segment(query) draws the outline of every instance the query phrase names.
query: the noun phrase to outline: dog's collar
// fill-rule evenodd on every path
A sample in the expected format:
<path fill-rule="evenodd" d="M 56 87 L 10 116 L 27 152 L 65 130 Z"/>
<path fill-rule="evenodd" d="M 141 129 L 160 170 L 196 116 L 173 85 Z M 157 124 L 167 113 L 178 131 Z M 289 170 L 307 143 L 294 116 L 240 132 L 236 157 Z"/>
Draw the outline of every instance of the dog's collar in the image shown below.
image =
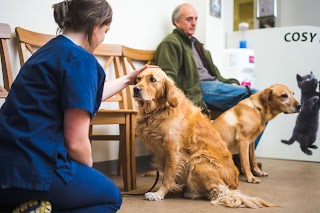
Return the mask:
<path fill-rule="evenodd" d="M 251 98 L 250 96 L 249 98 L 255 108 L 257 108 L 261 113 L 261 109 L 255 105 L 255 104 Z"/>

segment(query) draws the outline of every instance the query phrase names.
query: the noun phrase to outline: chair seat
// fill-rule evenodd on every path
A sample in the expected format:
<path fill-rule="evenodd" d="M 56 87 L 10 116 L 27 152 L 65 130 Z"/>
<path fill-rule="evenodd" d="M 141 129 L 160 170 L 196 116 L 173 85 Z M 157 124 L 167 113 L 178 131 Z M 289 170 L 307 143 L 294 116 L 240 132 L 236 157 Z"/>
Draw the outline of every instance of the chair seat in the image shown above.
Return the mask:
<path fill-rule="evenodd" d="M 128 109 L 110 110 L 102 109 L 98 111 L 94 117 L 91 122 L 91 125 L 114 124 L 124 124 L 128 121 L 126 121 L 126 117 L 133 113 L 133 114 L 137 114 L 139 112 L 135 110 Z M 108 116 L 104 116 L 104 114 L 108 114 Z"/>
<path fill-rule="evenodd" d="M 124 113 L 138 113 L 138 110 L 130 109 L 99 109 L 97 113 L 115 113 L 119 114 Z"/>

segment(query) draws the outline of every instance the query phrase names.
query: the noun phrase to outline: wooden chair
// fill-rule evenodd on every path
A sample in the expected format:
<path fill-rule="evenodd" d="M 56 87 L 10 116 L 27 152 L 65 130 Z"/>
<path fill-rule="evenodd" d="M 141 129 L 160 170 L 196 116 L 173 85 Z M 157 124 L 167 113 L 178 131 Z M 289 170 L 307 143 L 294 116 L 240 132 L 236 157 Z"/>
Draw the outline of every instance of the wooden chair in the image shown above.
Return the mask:
<path fill-rule="evenodd" d="M 128 108 L 128 99 L 126 95 L 126 90 L 119 91 L 119 93 L 107 100 L 107 102 L 117 102 L 119 106 L 118 109 L 111 110 L 103 109 L 99 109 L 92 121 L 89 131 L 89 136 L 90 140 L 113 140 L 119 141 L 119 165 L 121 165 L 123 174 L 124 190 L 129 191 L 136 188 L 136 184 L 131 182 L 132 178 L 131 176 L 130 149 L 130 141 L 131 143 L 130 134 L 131 130 L 130 117 L 132 110 Z M 39 48 L 55 36 L 34 32 L 18 27 L 17 26 L 16 32 L 19 45 L 18 46 L 21 66 L 23 65 L 29 57 L 30 53 L 32 54 L 37 50 L 34 48 Z M 120 58 L 122 54 L 122 49 L 120 45 L 101 44 L 95 51 L 94 54 L 98 59 L 103 58 L 103 67 L 106 72 L 114 72 L 115 77 L 120 77 L 124 74 L 122 72 Z M 98 125 L 107 125 L 109 124 L 115 124 L 119 125 L 119 134 L 109 135 L 100 135 L 94 134 L 93 126 Z"/>
<path fill-rule="evenodd" d="M 13 81 L 11 64 L 9 56 L 8 46 L 8 42 L 7 42 L 10 38 L 11 31 L 11 27 L 8 24 L 4 23 L 0 23 L 0 46 L 1 64 L 3 81 L 3 85 L 4 86 L 0 85 L 0 98 L 6 98 L 11 87 Z"/>
<path fill-rule="evenodd" d="M 150 65 L 154 64 L 154 60 L 155 50 L 147 50 L 135 49 L 124 46 L 122 46 L 122 48 L 123 62 L 122 60 L 124 72 L 125 75 L 131 72 L 137 68 L 145 64 L 149 64 Z M 127 89 L 129 107 L 130 108 L 134 110 L 130 118 L 132 128 L 131 133 L 131 144 L 130 142 L 131 148 L 130 147 L 131 152 L 131 165 L 132 171 L 131 169 L 132 182 L 136 184 L 136 175 L 135 142 L 135 124 L 136 116 L 138 112 L 136 103 L 133 98 L 133 86 L 129 86 L 125 89 Z"/>
<path fill-rule="evenodd" d="M 92 128 L 90 131 L 90 140 L 116 140 L 120 141 L 119 150 L 118 173 L 119 175 L 122 169 L 124 181 L 124 190 L 127 191 L 134 189 L 136 189 L 136 184 L 135 177 L 132 177 L 131 158 L 132 149 L 131 151 L 132 136 L 131 134 L 132 130 L 131 119 L 132 115 L 137 113 L 128 106 L 132 106 L 131 99 L 127 95 L 126 88 L 114 96 L 105 101 L 108 102 L 114 102 L 118 103 L 118 109 L 113 110 L 101 109 L 96 114 L 91 123 L 93 125 L 119 124 L 119 135 L 97 135 L 93 134 Z M 102 44 L 95 50 L 94 54 L 98 57 L 102 57 L 106 60 L 103 67 L 106 73 L 110 70 L 114 70 L 116 79 L 125 75 L 121 66 L 122 49 L 121 45 L 107 44 Z"/>
<path fill-rule="evenodd" d="M 18 44 L 18 50 L 20 62 L 21 67 L 25 62 L 26 62 L 31 55 L 35 53 L 37 49 L 41 47 L 50 40 L 56 36 L 54 35 L 44 34 L 27 30 L 16 26 L 15 30 L 17 38 Z"/>

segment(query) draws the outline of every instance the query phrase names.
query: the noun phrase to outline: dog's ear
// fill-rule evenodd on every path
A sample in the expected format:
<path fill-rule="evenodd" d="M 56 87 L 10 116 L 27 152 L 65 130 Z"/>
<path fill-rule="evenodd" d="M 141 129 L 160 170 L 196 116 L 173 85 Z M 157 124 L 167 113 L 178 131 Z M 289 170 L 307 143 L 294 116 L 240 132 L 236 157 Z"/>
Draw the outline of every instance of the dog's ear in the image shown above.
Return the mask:
<path fill-rule="evenodd" d="M 263 106 L 267 106 L 269 100 L 270 101 L 272 98 L 273 89 L 271 88 L 266 88 L 263 92 L 260 97 L 261 102 Z"/>
<path fill-rule="evenodd" d="M 168 102 L 170 106 L 174 108 L 178 106 L 179 102 L 177 95 L 176 88 L 174 84 L 173 80 L 168 77 L 165 80 L 165 90 L 167 101 Z"/>

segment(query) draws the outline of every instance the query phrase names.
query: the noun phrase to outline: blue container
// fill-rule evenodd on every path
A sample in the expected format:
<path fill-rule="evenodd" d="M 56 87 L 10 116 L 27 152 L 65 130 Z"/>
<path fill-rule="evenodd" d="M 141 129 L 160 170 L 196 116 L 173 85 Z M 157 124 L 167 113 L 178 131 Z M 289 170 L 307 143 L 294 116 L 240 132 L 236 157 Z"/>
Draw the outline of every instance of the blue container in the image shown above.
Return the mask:
<path fill-rule="evenodd" d="M 240 40 L 239 47 L 242 48 L 247 48 L 247 42 L 244 40 Z"/>

